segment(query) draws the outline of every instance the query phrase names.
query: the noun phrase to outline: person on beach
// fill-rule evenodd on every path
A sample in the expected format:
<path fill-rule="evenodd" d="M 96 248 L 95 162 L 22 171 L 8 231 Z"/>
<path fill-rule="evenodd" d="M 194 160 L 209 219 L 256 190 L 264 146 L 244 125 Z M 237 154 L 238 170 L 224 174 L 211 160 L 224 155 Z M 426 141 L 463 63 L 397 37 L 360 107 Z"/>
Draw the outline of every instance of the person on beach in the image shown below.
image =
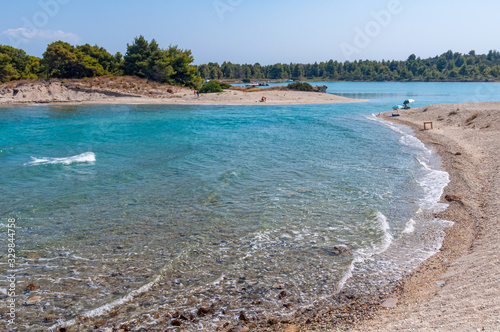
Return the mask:
<path fill-rule="evenodd" d="M 260 101 L 261 102 L 266 102 L 267 98 L 264 96 L 263 96 Z"/>

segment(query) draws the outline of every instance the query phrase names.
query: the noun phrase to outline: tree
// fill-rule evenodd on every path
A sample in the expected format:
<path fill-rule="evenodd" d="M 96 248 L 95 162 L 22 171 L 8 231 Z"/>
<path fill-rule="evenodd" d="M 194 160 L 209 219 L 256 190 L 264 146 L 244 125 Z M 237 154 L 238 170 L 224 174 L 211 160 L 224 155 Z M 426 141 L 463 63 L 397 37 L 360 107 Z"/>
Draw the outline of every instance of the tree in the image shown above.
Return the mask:
<path fill-rule="evenodd" d="M 166 51 L 156 49 L 147 60 L 147 66 L 144 72 L 145 78 L 162 83 L 172 83 L 172 75 L 174 74 L 174 70 L 171 64 L 171 62 Z"/>
<path fill-rule="evenodd" d="M 13 80 L 19 79 L 21 75 L 20 74 L 13 66 L 11 62 L 11 58 L 8 55 L 0 53 L 0 83 L 4 83 Z"/>
<path fill-rule="evenodd" d="M 6 46 L 0 45 L 0 83 L 6 82 L 22 78 L 36 78 L 42 75 L 43 69 L 40 63 L 40 58 L 27 55 L 24 50 L 15 48 L 10 46 Z"/>
<path fill-rule="evenodd" d="M 142 35 L 135 38 L 132 45 L 127 44 L 127 51 L 124 57 L 123 62 L 123 71 L 125 75 L 131 75 L 146 78 L 146 70 L 148 66 L 148 60 L 152 52 L 150 43 Z M 156 43 L 153 38 L 153 47 Z"/>
<path fill-rule="evenodd" d="M 68 43 L 62 41 L 58 41 L 48 45 L 47 49 L 44 53 L 42 62 L 46 66 L 47 78 L 53 77 L 62 78 L 80 78 L 104 75 L 106 72 L 101 64 L 94 58 Z"/>
<path fill-rule="evenodd" d="M 173 69 L 173 72 L 171 76 L 171 84 L 179 84 L 193 88 L 197 88 L 203 81 L 203 80 L 197 73 L 196 67 L 190 64 L 194 61 L 194 59 L 190 50 L 183 50 L 175 46 L 170 46 L 166 53 L 170 61 L 170 63 Z"/>
<path fill-rule="evenodd" d="M 77 51 L 89 56 L 96 60 L 103 68 L 105 74 L 118 74 L 120 71 L 121 54 L 119 52 L 114 56 L 108 52 L 105 48 L 96 45 L 92 46 L 88 44 L 84 44 L 76 47 Z"/>
<path fill-rule="evenodd" d="M 61 41 L 60 41 L 49 44 L 46 50 L 43 54 L 43 62 L 47 69 L 47 79 L 51 77 L 66 77 L 66 72 L 71 65 L 77 61 L 76 57 L 71 50 L 71 45 Z"/>
<path fill-rule="evenodd" d="M 257 79 L 262 78 L 264 78 L 264 73 L 262 72 L 262 68 L 260 64 L 259 63 L 255 63 L 251 68 L 252 72 L 250 77 L 257 78 Z"/>
<path fill-rule="evenodd" d="M 280 79 L 284 78 L 283 64 L 276 64 L 274 65 L 272 65 L 269 72 L 269 78 L 274 79 Z"/>
<path fill-rule="evenodd" d="M 203 78 L 206 79 L 208 79 L 210 75 L 210 67 L 208 65 L 204 64 L 199 66 L 198 66 L 197 70 L 199 75 Z"/>
<path fill-rule="evenodd" d="M 227 79 L 232 79 L 234 74 L 234 67 L 232 63 L 230 62 L 223 62 L 223 63 L 221 66 L 221 70 L 223 74 L 223 77 Z"/>
<path fill-rule="evenodd" d="M 165 50 L 160 48 L 158 44 L 154 39 L 149 43 L 142 35 L 135 38 L 133 45 L 127 44 L 127 51 L 123 61 L 123 71 L 125 75 L 132 75 L 153 80 L 163 83 L 178 84 L 190 87 L 198 87 L 203 80 L 197 73 L 197 68 L 191 64 L 194 60 L 190 50 L 183 50 L 174 45 Z"/>
<path fill-rule="evenodd" d="M 301 64 L 297 64 L 293 66 L 292 74 L 292 78 L 296 79 L 297 80 L 301 79 L 304 75 L 304 66 Z"/>

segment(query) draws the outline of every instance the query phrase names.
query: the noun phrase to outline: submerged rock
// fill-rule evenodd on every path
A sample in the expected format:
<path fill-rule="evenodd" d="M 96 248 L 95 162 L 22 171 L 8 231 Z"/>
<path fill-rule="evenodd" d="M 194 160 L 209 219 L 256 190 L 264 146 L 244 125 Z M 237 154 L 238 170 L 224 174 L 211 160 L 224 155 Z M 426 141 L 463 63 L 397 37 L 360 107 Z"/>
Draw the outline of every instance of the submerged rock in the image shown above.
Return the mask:
<path fill-rule="evenodd" d="M 336 256 L 343 254 L 349 254 L 351 251 L 348 247 L 339 245 L 340 246 L 334 246 L 330 248 L 326 248 L 322 250 L 329 255 Z"/>

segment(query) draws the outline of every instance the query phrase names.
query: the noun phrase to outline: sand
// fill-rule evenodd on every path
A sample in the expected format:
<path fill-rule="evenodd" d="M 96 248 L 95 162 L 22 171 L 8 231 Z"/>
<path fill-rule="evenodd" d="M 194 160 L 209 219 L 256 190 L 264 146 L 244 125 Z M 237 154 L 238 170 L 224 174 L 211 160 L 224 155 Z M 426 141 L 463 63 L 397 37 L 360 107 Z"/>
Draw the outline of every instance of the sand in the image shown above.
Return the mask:
<path fill-rule="evenodd" d="M 364 100 L 347 98 L 328 93 L 306 92 L 298 91 L 268 90 L 264 88 L 256 92 L 248 92 L 233 90 L 224 90 L 224 92 L 195 95 L 193 90 L 185 88 L 167 86 L 142 80 L 138 82 L 129 80 L 122 83 L 116 82 L 117 78 L 113 80 L 103 81 L 75 80 L 65 83 L 58 81 L 45 82 L 40 80 L 16 84 L 12 83 L 0 85 L 0 105 L 24 104 L 63 103 L 126 104 L 171 104 L 194 105 L 212 104 L 223 105 L 266 105 L 334 103 L 359 102 Z M 267 97 L 265 102 L 259 102 L 263 96 Z"/>
<path fill-rule="evenodd" d="M 378 116 L 383 119 L 412 128 L 420 140 L 431 147 L 441 156 L 444 167 L 450 175 L 450 182 L 443 195 L 453 196 L 449 208 L 438 217 L 456 222 L 454 226 L 447 229 L 442 249 L 414 271 L 390 297 L 398 300 L 396 306 L 388 309 L 380 308 L 376 319 L 363 322 L 353 330 L 366 331 L 500 331 L 500 106 L 500 102 L 433 105 L 426 107 L 401 111 L 400 117 L 390 117 L 391 112 Z M 423 130 L 423 122 L 432 121 L 433 129 Z"/>

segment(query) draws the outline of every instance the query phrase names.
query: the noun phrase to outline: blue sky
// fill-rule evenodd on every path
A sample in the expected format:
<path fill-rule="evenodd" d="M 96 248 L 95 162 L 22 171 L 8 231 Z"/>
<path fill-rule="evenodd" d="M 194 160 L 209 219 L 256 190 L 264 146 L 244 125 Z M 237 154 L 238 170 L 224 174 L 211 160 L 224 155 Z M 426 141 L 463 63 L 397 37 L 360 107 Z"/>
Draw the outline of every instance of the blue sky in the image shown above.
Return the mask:
<path fill-rule="evenodd" d="M 164 49 L 172 44 L 192 51 L 196 64 L 212 62 L 255 63 L 265 64 L 284 63 L 311 63 L 332 59 L 340 61 L 363 59 L 377 60 L 388 59 L 404 60 L 412 53 L 423 58 L 439 55 L 449 50 L 464 53 L 474 50 L 478 53 L 485 53 L 492 49 L 500 49 L 498 34 L 500 30 L 500 0 L 461 1 L 457 0 L 329 0 L 302 1 L 296 0 L 191 0 L 184 1 L 156 0 L 133 1 L 127 0 L 23 0 L 19 1 L 4 1 L 1 6 L 0 17 L 0 44 L 22 48 L 32 55 L 41 56 L 48 43 L 61 39 L 75 45 L 87 43 L 104 47 L 111 53 L 125 53 L 127 43 L 132 43 L 136 36 L 143 35 L 150 40 L 154 38 Z"/>

